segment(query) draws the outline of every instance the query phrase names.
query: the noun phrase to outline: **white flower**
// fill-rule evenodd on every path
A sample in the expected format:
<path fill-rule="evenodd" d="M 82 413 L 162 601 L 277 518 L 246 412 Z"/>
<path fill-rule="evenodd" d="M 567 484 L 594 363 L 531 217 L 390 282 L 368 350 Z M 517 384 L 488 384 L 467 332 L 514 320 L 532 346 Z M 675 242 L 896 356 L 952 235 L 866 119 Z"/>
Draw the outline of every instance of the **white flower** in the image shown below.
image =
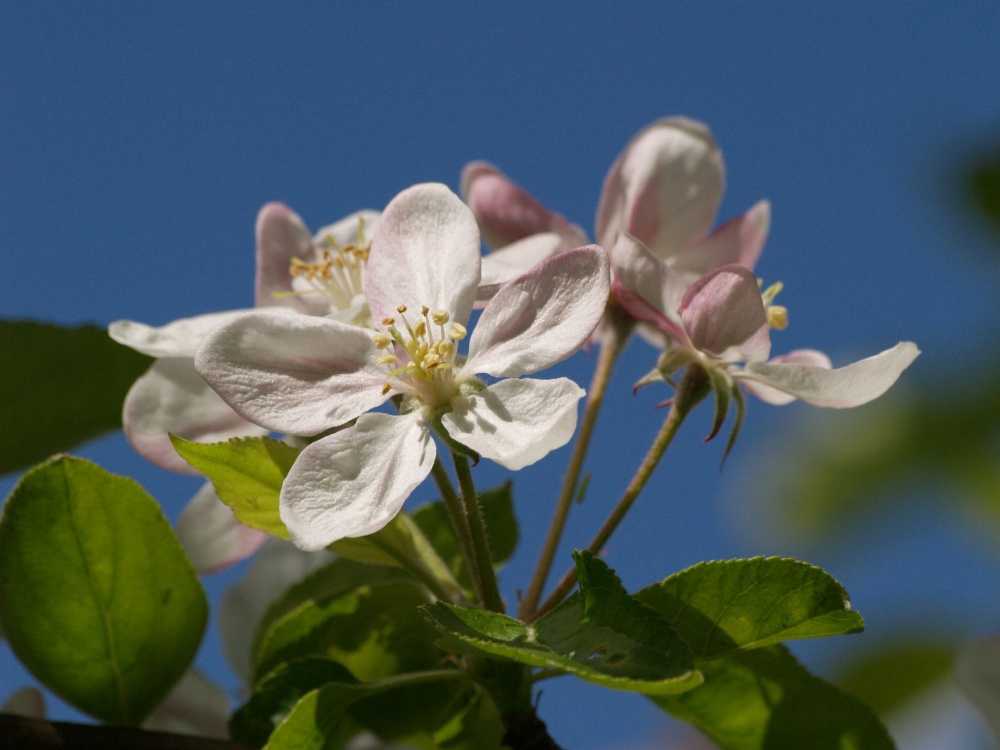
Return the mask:
<path fill-rule="evenodd" d="M 442 184 L 417 185 L 396 196 L 382 215 L 372 243 L 364 289 L 377 329 L 374 333 L 330 319 L 255 311 L 232 319 L 213 331 L 196 353 L 197 370 L 240 415 L 271 430 L 299 435 L 315 435 L 357 418 L 355 425 L 314 442 L 299 455 L 281 490 L 281 515 L 295 543 L 304 549 L 319 549 L 341 538 L 363 536 L 379 530 L 395 516 L 410 493 L 430 472 L 437 450 L 429 429 L 439 424 L 458 443 L 508 468 L 518 470 L 566 443 L 574 432 L 581 389 L 566 378 L 548 381 L 514 378 L 533 374 L 570 356 L 585 342 L 602 315 L 610 286 L 608 255 L 596 245 L 573 249 L 547 261 L 502 287 L 487 306 L 470 338 L 466 360 L 458 356 L 480 281 L 480 235 L 471 211 Z M 364 413 L 398 395 L 401 414 Z M 488 386 L 475 377 L 478 373 L 505 379 Z"/>

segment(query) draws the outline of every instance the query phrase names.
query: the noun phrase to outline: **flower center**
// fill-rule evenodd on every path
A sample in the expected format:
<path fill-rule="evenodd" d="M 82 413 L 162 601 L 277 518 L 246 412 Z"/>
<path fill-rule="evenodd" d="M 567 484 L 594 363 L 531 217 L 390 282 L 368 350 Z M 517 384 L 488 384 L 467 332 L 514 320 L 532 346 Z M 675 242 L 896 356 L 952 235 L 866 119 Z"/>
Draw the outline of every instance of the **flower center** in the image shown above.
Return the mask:
<path fill-rule="evenodd" d="M 421 306 L 420 317 L 412 326 L 406 316 L 407 306 L 400 306 L 397 310 L 399 321 L 394 317 L 387 317 L 381 322 L 385 332 L 376 333 L 374 338 L 377 348 L 385 352 L 376 361 L 386 369 L 387 379 L 382 388 L 383 395 L 395 391 L 418 399 L 427 406 L 436 407 L 445 405 L 459 391 L 455 376 L 457 353 L 457 343 L 466 337 L 467 331 L 463 325 L 451 320 L 447 310 L 432 310 L 425 306 Z"/>
<path fill-rule="evenodd" d="M 769 327 L 778 330 L 784 330 L 788 324 L 788 310 L 783 306 L 772 304 L 774 299 L 783 288 L 783 282 L 776 282 L 762 292 L 762 300 L 765 306 L 765 310 Z M 758 280 L 758 284 L 762 286 L 762 281 Z"/>
<path fill-rule="evenodd" d="M 359 218 L 355 241 L 344 245 L 338 244 L 330 233 L 326 234 L 320 241 L 313 244 L 314 262 L 307 262 L 297 257 L 292 259 L 289 270 L 295 295 L 320 295 L 326 298 L 335 311 L 348 310 L 356 300 L 364 295 L 363 285 L 371 243 L 365 239 L 363 218 Z"/>

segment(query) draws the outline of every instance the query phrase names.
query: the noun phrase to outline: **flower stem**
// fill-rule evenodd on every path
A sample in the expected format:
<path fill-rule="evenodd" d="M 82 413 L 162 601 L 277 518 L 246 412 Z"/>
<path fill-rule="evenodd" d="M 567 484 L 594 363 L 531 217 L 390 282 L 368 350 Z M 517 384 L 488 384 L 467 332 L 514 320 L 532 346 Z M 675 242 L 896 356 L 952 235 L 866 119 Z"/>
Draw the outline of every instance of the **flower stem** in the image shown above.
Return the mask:
<path fill-rule="evenodd" d="M 593 554 L 598 555 L 626 515 L 645 486 L 683 421 L 692 408 L 707 395 L 709 388 L 707 375 L 698 366 L 688 368 L 680 382 L 669 412 L 646 455 L 619 501 L 586 549 Z M 577 573 L 574 567 L 566 573 L 552 593 L 534 614 L 532 619 L 536 619 L 560 603 L 571 590 L 577 579 Z"/>
<path fill-rule="evenodd" d="M 438 487 L 451 523 L 458 537 L 469 568 L 473 573 L 473 578 L 478 580 L 477 565 L 474 542 L 466 513 L 461 500 L 455 490 L 445 468 L 439 458 L 435 458 L 431 474 Z"/>
<path fill-rule="evenodd" d="M 499 593 L 497 579 L 493 567 L 487 531 L 478 500 L 468 460 L 465 456 L 452 452 L 455 469 L 461 491 L 465 514 L 471 534 L 473 563 L 472 568 L 479 595 L 484 608 L 501 613 L 506 611 Z"/>
<path fill-rule="evenodd" d="M 598 359 L 587 396 L 587 400 L 580 426 L 551 524 L 530 584 L 519 606 L 519 618 L 526 621 L 530 619 L 540 599 L 562 536 L 579 482 L 580 475 L 613 367 L 627 340 L 632 327 L 631 319 L 617 313 L 617 307 L 610 307 L 605 320 L 605 330 Z"/>

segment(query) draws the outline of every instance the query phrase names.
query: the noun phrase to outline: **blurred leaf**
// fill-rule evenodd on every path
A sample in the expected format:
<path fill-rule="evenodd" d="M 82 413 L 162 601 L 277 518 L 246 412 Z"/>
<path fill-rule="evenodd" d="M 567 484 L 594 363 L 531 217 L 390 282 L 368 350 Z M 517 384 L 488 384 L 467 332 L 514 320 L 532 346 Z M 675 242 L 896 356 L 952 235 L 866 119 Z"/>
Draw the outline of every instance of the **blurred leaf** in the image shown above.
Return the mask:
<path fill-rule="evenodd" d="M 967 177 L 967 185 L 969 194 L 973 204 L 983 218 L 989 222 L 995 230 L 1000 230 L 1000 151 L 995 150 L 991 153 L 982 155 L 977 160 L 975 164 L 968 168 Z"/>
<path fill-rule="evenodd" d="M 330 750 L 343 747 L 346 740 L 360 728 L 367 728 L 385 740 L 405 741 L 423 748 L 446 748 L 450 750 L 500 750 L 504 727 L 488 695 L 458 671 L 438 671 L 405 675 L 367 683 L 332 682 L 305 695 L 276 729 L 264 750 Z"/>
<path fill-rule="evenodd" d="M 208 444 L 192 442 L 171 435 L 173 446 L 181 457 L 211 481 L 219 498 L 232 509 L 235 516 L 244 525 L 284 539 L 289 539 L 288 531 L 279 515 L 278 504 L 282 483 L 300 451 L 280 441 L 267 437 L 234 438 L 226 442 Z"/>
<path fill-rule="evenodd" d="M 76 707 L 106 722 L 137 725 L 165 696 L 187 668 L 199 646 L 207 617 L 207 601 L 195 574 L 157 503 L 133 480 L 111 474 L 81 458 L 59 457 L 28 472 L 11 493 L 0 521 L 0 618 L 14 653 L 39 680 Z"/>
<path fill-rule="evenodd" d="M 846 592 L 840 584 L 820 568 L 796 560 L 758 557 L 751 559 L 700 563 L 636 593 L 635 598 L 661 615 L 692 648 L 695 659 L 712 659 L 738 650 L 757 648 L 787 640 L 838 635 L 863 630 L 861 615 L 852 610 Z"/>
<path fill-rule="evenodd" d="M 61 451 L 120 427 L 123 403 L 128 390 L 154 360 L 112 341 L 104 329 L 91 325 L 70 328 L 30 321 L 0 321 L 0 402 L 3 406 L 4 429 L 0 433 L 0 475 L 27 467 Z"/>
<path fill-rule="evenodd" d="M 699 663 L 706 679 L 703 685 L 680 695 L 652 697 L 654 703 L 678 718 L 699 728 L 724 750 L 786 750 L 790 749 L 829 750 L 890 750 L 895 747 L 885 729 L 870 709 L 861 702 L 811 674 L 782 646 L 771 646 Z"/>
<path fill-rule="evenodd" d="M 314 601 L 307 602 L 277 620 L 268 630 L 255 653 L 255 675 L 262 676 L 284 661 L 309 656 L 318 656 L 333 659 L 345 665 L 359 679 L 370 680 L 404 672 L 433 668 L 442 655 L 435 645 L 436 635 L 418 614 L 417 608 L 428 601 L 424 587 L 410 581 L 388 581 L 362 586 Z"/>
<path fill-rule="evenodd" d="M 422 612 L 439 629 L 468 648 L 533 666 L 557 668 L 604 687 L 650 694 L 675 693 L 690 689 L 702 681 L 694 667 L 690 650 L 668 623 L 653 611 L 630 597 L 612 570 L 600 560 L 585 552 L 576 552 L 581 591 L 531 625 L 497 613 L 456 607 L 441 602 L 423 607 Z"/>
<path fill-rule="evenodd" d="M 846 666 L 837 682 L 842 689 L 862 700 L 880 715 L 884 716 L 904 704 L 935 683 L 948 678 L 957 652 L 954 646 L 947 643 L 930 641 L 921 642 L 885 643 L 877 651 L 854 657 L 854 661 Z"/>
<path fill-rule="evenodd" d="M 413 514 L 413 518 L 437 552 L 449 567 L 455 578 L 468 590 L 472 590 L 474 586 L 462 546 L 452 525 L 444 503 L 440 501 L 419 507 Z M 486 525 L 489 532 L 491 553 L 494 565 L 499 566 L 508 560 L 516 548 L 518 541 L 518 529 L 513 507 L 511 485 L 509 481 L 502 485 L 478 494 L 479 500 Z"/>

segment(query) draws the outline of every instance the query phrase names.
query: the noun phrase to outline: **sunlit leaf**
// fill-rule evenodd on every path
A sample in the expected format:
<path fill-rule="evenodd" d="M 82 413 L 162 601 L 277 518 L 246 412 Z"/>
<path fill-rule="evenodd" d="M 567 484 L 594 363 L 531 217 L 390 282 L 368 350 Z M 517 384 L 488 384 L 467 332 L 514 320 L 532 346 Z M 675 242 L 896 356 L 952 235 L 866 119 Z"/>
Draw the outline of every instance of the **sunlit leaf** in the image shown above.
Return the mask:
<path fill-rule="evenodd" d="M 894 744 L 874 713 L 861 702 L 811 674 L 782 646 L 772 646 L 699 663 L 706 682 L 694 690 L 678 695 L 653 696 L 653 702 L 678 718 L 702 730 L 723 750 L 773 750 L 798 748 L 814 750 L 892 750 Z"/>
<path fill-rule="evenodd" d="M 614 572 L 602 561 L 584 552 L 576 554 L 581 591 L 531 625 L 497 613 L 456 607 L 439 602 L 421 609 L 434 625 L 467 648 L 534 666 L 556 668 L 605 687 L 649 694 L 674 693 L 690 689 L 701 682 L 700 674 L 694 669 L 690 650 L 668 623 L 652 610 L 628 596 Z"/>
<path fill-rule="evenodd" d="M 123 403 L 128 390 L 154 360 L 112 341 L 104 329 L 91 325 L 64 327 L 31 321 L 0 321 L 0 402 L 3 406 L 4 429 L 0 433 L 0 474 L 24 468 L 106 432 L 120 428 Z"/>
<path fill-rule="evenodd" d="M 846 592 L 840 584 L 820 568 L 796 560 L 776 558 L 747 559 L 700 563 L 636 593 L 635 598 L 654 610 L 673 626 L 690 646 L 696 659 L 715 658 L 737 650 L 756 648 L 792 639 L 811 638 L 857 632 L 864 628 L 861 616 L 851 608 Z"/>
<path fill-rule="evenodd" d="M 0 521 L 0 619 L 15 654 L 39 680 L 76 707 L 106 722 L 138 725 L 185 672 L 199 645 L 207 617 L 207 600 L 193 570 L 157 503 L 133 480 L 111 474 L 80 458 L 58 457 L 26 473 L 12 493 Z"/>

